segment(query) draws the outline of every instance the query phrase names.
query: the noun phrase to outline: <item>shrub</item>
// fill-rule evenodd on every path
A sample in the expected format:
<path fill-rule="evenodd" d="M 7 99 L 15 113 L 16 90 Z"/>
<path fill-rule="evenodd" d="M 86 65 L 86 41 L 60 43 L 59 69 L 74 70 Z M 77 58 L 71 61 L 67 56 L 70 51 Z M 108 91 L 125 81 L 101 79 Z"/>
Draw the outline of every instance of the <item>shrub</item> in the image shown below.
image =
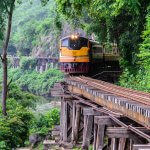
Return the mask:
<path fill-rule="evenodd" d="M 15 83 L 22 89 L 25 91 L 27 91 L 33 93 L 37 95 L 43 95 L 51 93 L 49 92 L 51 88 L 54 84 L 55 82 L 63 80 L 63 73 L 60 71 L 56 69 L 50 69 L 46 71 L 41 74 L 40 73 L 35 71 L 36 70 L 24 70 L 26 71 L 19 69 L 10 69 L 9 72 L 9 78 L 12 78 Z"/>
<path fill-rule="evenodd" d="M 28 92 L 22 91 L 18 86 L 17 87 L 15 83 L 14 83 L 10 84 L 10 85 L 8 93 L 8 97 L 11 98 L 15 99 L 19 104 L 26 108 L 27 106 L 27 108 L 32 107 L 30 108 L 35 108 L 37 100 L 38 100 L 38 97 Z"/>
<path fill-rule="evenodd" d="M 33 125 L 31 129 L 31 133 L 37 133 L 41 135 L 41 136 L 45 136 L 47 133 L 51 131 L 54 126 L 54 125 L 58 125 L 60 121 L 60 110 L 58 108 L 54 108 L 52 109 L 44 115 L 42 115 L 42 114 L 37 117 L 33 122 Z"/>
<path fill-rule="evenodd" d="M 28 110 L 18 103 L 17 102 L 16 100 L 12 99 L 8 99 L 7 102 L 7 117 L 5 117 L 1 116 L 0 119 L 0 148 L 3 149 L 9 149 L 18 147 L 23 146 L 24 146 L 26 140 L 28 139 L 29 131 L 30 124 L 33 117 L 33 116 Z M 0 112 L 2 111 L 0 108 Z"/>

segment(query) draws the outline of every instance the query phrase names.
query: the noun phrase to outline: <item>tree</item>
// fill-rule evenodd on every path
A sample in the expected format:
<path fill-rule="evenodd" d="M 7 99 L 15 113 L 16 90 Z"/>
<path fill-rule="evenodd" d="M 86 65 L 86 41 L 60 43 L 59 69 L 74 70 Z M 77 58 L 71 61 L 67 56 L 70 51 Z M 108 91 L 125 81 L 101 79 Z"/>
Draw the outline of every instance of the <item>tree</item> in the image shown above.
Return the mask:
<path fill-rule="evenodd" d="M 2 111 L 4 116 L 6 116 L 7 115 L 6 108 L 7 90 L 8 92 L 7 76 L 7 50 L 10 37 L 11 29 L 12 21 L 12 17 L 15 4 L 15 0 L 4 0 L 0 2 L 1 6 L 0 4 L 1 11 L 0 12 L 5 12 L 1 14 L 4 15 L 0 17 L 0 18 L 4 18 L 7 17 L 7 25 L 6 36 L 4 38 L 2 52 L 1 60 L 2 60 L 3 75 L 2 92 Z"/>
<path fill-rule="evenodd" d="M 7 54 L 9 41 L 11 32 L 12 20 L 13 13 L 15 6 L 16 3 L 20 3 L 23 1 L 21 0 L 0 0 L 0 43 L 2 39 L 3 40 L 2 55 L 0 55 L 0 56 L 2 63 L 3 73 L 2 90 L 2 112 L 5 117 L 7 115 L 6 106 L 6 102 L 8 89 L 9 83 L 8 84 L 7 69 Z M 46 6 L 47 0 L 41 0 L 41 3 Z M 6 31 L 6 35 L 4 37 L 5 29 Z M 7 29 L 6 30 L 6 25 L 7 25 Z M 1 51 L 1 46 L 0 49 Z"/>
<path fill-rule="evenodd" d="M 146 71 L 149 71 L 150 69 L 150 4 L 148 8 L 148 13 L 146 19 L 147 20 L 146 24 L 145 31 L 144 31 L 142 36 L 143 40 L 142 44 L 140 46 L 140 50 L 139 48 L 140 52 L 138 56 L 139 58 L 139 63 L 142 67 L 142 68 L 144 67 Z"/>
<path fill-rule="evenodd" d="M 57 8 L 60 13 L 66 16 L 66 18 L 73 20 L 77 18 L 81 18 L 80 19 L 84 28 L 92 33 L 93 32 L 96 34 L 100 42 L 117 42 L 118 46 L 120 50 L 123 61 L 124 66 L 122 67 L 130 67 L 134 68 L 136 66 L 137 60 L 137 55 L 139 47 L 139 45 L 142 41 L 141 34 L 144 29 L 144 25 L 146 20 L 145 17 L 147 13 L 147 8 L 150 3 L 150 1 L 146 0 L 92 0 L 86 0 L 88 1 L 80 0 L 77 1 L 73 0 L 56 0 Z M 88 15 L 89 19 L 86 19 Z"/>

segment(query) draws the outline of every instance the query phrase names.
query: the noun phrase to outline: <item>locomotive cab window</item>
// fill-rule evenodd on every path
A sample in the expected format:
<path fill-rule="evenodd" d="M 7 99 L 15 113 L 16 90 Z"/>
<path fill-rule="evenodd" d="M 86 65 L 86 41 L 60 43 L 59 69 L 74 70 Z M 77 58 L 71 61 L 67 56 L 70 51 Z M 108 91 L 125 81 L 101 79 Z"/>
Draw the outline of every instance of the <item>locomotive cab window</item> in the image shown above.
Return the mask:
<path fill-rule="evenodd" d="M 69 45 L 69 39 L 67 38 L 68 39 L 63 39 L 61 42 L 61 46 L 64 47 L 68 47 Z"/>

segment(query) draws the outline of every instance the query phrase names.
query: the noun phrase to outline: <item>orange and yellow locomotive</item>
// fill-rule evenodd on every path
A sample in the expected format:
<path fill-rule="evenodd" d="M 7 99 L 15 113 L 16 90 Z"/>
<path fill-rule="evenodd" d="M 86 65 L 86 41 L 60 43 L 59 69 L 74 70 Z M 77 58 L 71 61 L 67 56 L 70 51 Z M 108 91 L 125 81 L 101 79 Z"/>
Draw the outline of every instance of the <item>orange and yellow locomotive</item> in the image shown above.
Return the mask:
<path fill-rule="evenodd" d="M 59 55 L 60 68 L 63 72 L 70 73 L 88 73 L 91 66 L 91 65 L 95 66 L 94 63 L 95 62 L 99 62 L 98 65 L 106 62 L 106 61 L 111 63 L 115 61 L 118 61 L 118 54 L 115 53 L 111 54 L 106 53 L 104 46 L 100 46 L 98 43 L 98 42 L 90 40 L 87 38 L 80 36 L 76 35 L 73 35 L 62 38 L 60 41 L 60 57 Z M 96 60 L 101 60 L 99 61 Z M 103 63 L 102 62 L 103 60 Z"/>

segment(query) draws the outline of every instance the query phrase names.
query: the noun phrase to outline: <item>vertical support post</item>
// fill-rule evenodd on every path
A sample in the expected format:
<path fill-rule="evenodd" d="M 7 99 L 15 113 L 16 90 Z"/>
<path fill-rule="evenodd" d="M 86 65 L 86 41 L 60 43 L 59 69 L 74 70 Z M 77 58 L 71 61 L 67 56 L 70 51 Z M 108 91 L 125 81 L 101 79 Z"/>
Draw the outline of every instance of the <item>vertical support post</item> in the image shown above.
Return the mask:
<path fill-rule="evenodd" d="M 117 139 L 116 138 L 112 138 L 111 141 L 111 150 L 117 150 Z"/>
<path fill-rule="evenodd" d="M 104 141 L 104 135 L 105 129 L 105 125 L 98 125 L 97 135 L 96 146 L 96 150 L 102 150 L 103 149 Z"/>
<path fill-rule="evenodd" d="M 63 136 L 63 142 L 67 142 L 67 103 L 64 99 L 63 101 L 63 115 L 62 120 L 63 118 L 62 122 Z"/>
<path fill-rule="evenodd" d="M 71 140 L 73 145 L 74 145 L 75 139 L 75 133 L 74 132 L 75 128 L 75 124 L 76 110 L 76 104 L 77 103 L 73 102 L 72 115 L 73 115 L 72 120 L 72 131 Z"/>
<path fill-rule="evenodd" d="M 75 145 L 78 139 L 78 133 L 80 120 L 80 115 L 81 111 L 80 113 L 81 109 L 80 106 L 75 106 L 77 107 L 76 110 L 75 125 L 74 126 L 74 139 Z"/>
<path fill-rule="evenodd" d="M 84 119 L 84 127 L 83 136 L 83 140 L 82 149 L 84 150 L 88 150 L 88 146 L 89 148 L 91 138 L 93 125 L 93 121 L 94 119 L 92 115 L 88 115 L 87 117 L 85 114 Z"/>
<path fill-rule="evenodd" d="M 60 140 L 63 141 L 63 118 L 64 112 L 63 107 L 64 109 L 63 104 L 63 98 L 61 96 L 61 111 L 60 124 L 60 128 L 61 126 L 60 131 L 61 129 L 60 134 Z"/>
<path fill-rule="evenodd" d="M 119 145 L 118 150 L 125 150 L 126 140 L 126 138 L 120 138 L 119 141 Z"/>
<path fill-rule="evenodd" d="M 130 150 L 134 149 L 133 148 L 133 140 L 131 139 L 129 140 L 130 144 Z"/>
<path fill-rule="evenodd" d="M 97 136 L 98 125 L 96 124 L 94 124 L 94 137 L 93 150 L 96 150 L 96 146 Z"/>

